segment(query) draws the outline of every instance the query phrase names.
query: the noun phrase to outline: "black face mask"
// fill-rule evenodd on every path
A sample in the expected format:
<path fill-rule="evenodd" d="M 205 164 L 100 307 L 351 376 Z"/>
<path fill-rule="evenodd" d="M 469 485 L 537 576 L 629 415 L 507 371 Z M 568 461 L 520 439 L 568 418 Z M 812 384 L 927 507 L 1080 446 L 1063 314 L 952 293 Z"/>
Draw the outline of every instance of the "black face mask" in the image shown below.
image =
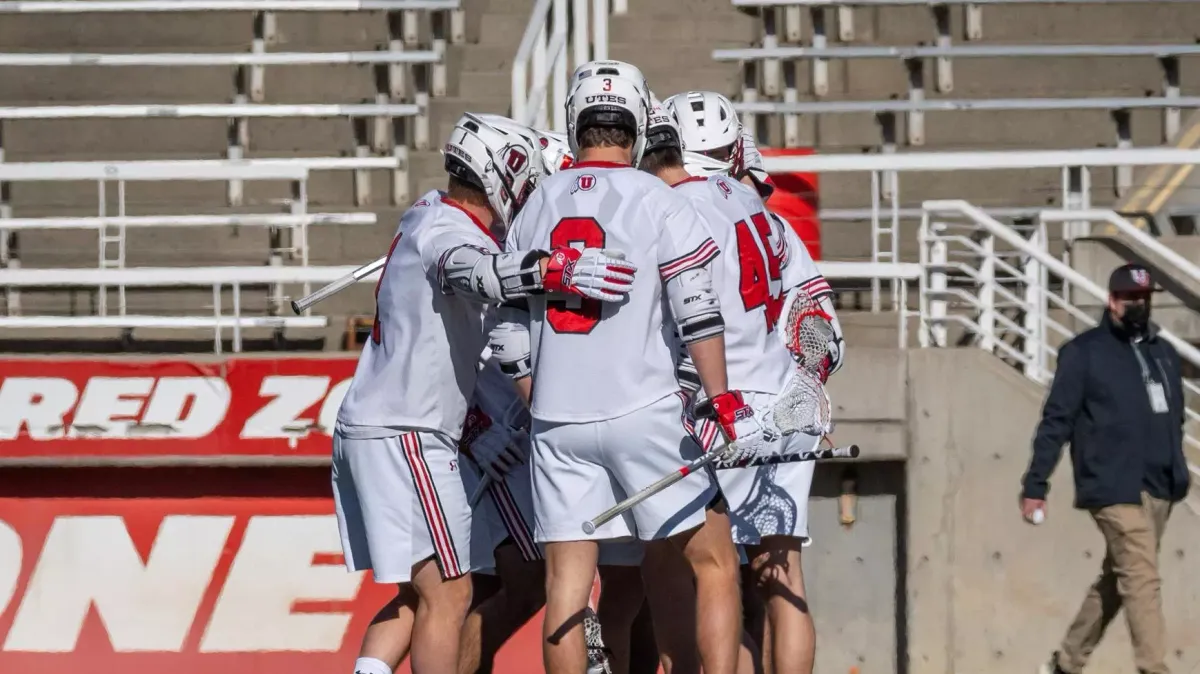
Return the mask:
<path fill-rule="evenodd" d="M 1126 304 L 1121 322 L 1126 329 L 1130 332 L 1138 335 L 1145 334 L 1148 328 L 1150 313 L 1150 307 L 1148 303 L 1142 302 Z"/>

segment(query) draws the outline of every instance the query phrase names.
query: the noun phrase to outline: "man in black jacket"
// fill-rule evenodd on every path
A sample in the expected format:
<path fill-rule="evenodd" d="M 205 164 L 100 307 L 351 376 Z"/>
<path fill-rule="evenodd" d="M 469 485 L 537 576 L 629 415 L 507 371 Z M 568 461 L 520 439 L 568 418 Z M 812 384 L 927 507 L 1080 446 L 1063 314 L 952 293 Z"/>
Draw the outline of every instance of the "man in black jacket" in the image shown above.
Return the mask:
<path fill-rule="evenodd" d="M 1184 402 L 1179 355 L 1149 321 L 1153 281 L 1144 266 L 1130 264 L 1117 268 L 1110 277 L 1108 308 L 1097 327 L 1080 334 L 1060 348 L 1055 376 L 1034 441 L 1032 461 L 1023 479 L 1022 514 L 1036 524 L 1045 516 L 1048 480 L 1059 460 L 1063 444 L 1069 441 L 1076 488 L 1075 507 L 1089 511 L 1106 539 L 1107 552 L 1103 567 L 1054 657 L 1042 670 L 1043 674 L 1079 674 L 1117 610 L 1124 607 L 1138 670 L 1144 674 L 1167 674 L 1160 576 L 1157 568 L 1159 543 L 1172 506 L 1187 496 L 1189 476 L 1182 449 Z"/>

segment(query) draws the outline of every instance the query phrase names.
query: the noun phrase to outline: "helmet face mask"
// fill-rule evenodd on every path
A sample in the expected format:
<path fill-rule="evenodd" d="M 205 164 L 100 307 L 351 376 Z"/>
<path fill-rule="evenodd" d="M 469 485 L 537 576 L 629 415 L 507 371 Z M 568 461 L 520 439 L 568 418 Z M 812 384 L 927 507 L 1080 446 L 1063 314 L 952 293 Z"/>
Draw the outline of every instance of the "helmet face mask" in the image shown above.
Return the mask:
<path fill-rule="evenodd" d="M 665 102 L 666 107 L 674 111 L 679 127 L 684 149 L 688 151 L 688 171 L 693 175 L 725 174 L 735 177 L 743 171 L 743 128 L 730 100 L 726 96 L 713 92 L 693 91 L 674 95 Z"/>
<path fill-rule="evenodd" d="M 486 120 L 483 116 L 466 113 L 460 119 L 444 149 L 446 171 L 451 176 L 482 191 L 497 219 L 507 227 L 536 187 L 543 173 L 540 149 L 534 132 L 505 118 Z"/>
<path fill-rule="evenodd" d="M 632 164 L 637 165 L 645 149 L 647 125 L 650 114 L 650 93 L 644 77 L 639 69 L 630 64 L 618 61 L 593 61 L 579 66 L 572 77 L 570 90 L 567 97 L 567 138 L 572 156 L 578 158 L 580 151 L 579 135 L 591 128 L 624 128 L 634 137 Z"/>

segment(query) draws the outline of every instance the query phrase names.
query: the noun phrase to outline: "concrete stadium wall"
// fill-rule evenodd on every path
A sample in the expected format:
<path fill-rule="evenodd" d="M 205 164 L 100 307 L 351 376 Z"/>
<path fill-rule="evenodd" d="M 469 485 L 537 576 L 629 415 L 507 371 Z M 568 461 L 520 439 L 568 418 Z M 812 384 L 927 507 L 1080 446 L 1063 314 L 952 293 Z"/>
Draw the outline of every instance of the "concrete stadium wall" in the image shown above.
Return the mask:
<path fill-rule="evenodd" d="M 1039 415 L 1043 392 L 989 355 L 975 350 L 915 350 L 908 352 L 909 433 L 911 451 L 908 464 L 909 521 L 908 530 L 909 672 L 1032 672 L 1054 649 L 1099 570 L 1104 554 L 1103 541 L 1089 517 L 1071 508 L 1073 496 L 1069 460 L 1063 460 L 1053 478 L 1047 523 L 1037 528 L 1022 522 L 1017 511 L 1018 483 L 1029 457 L 1029 443 Z M 1174 512 L 1161 553 L 1169 642 L 1169 663 L 1175 673 L 1200 670 L 1200 584 L 1195 576 L 1200 553 L 1200 521 L 1186 505 Z M 1120 615 L 1088 667 L 1089 674 L 1132 672 L 1132 657 L 1125 627 Z"/>

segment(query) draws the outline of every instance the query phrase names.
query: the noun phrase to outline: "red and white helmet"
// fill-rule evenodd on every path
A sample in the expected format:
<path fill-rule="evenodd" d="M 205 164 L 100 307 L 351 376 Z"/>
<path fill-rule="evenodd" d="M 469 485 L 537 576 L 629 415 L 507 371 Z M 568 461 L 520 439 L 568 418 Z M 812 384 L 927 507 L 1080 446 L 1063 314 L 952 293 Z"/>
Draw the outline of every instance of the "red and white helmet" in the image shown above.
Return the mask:
<path fill-rule="evenodd" d="M 565 134 L 549 131 L 538 130 L 539 142 L 546 173 L 551 174 L 571 166 L 574 162 L 568 138 Z"/>
<path fill-rule="evenodd" d="M 567 99 L 567 138 L 572 156 L 579 157 L 579 135 L 586 129 L 598 127 L 626 128 L 635 138 L 632 161 L 635 166 L 639 163 L 644 150 L 650 107 L 650 92 L 644 76 L 636 66 L 619 61 L 593 61 L 579 66 L 573 74 Z"/>
<path fill-rule="evenodd" d="M 562 133 L 532 129 L 510 118 L 496 114 L 485 113 L 477 115 L 480 119 L 497 128 L 527 137 L 536 149 L 540 151 L 543 167 L 543 172 L 547 175 L 552 174 L 570 165 L 572 161 L 566 137 Z"/>
<path fill-rule="evenodd" d="M 490 204 L 500 220 L 507 226 L 519 211 L 544 174 L 540 152 L 534 133 L 526 127 L 489 123 L 480 115 L 465 113 L 456 125 L 444 148 L 445 168 L 448 174 L 485 192 Z"/>
<path fill-rule="evenodd" d="M 688 154 L 685 158 L 685 164 L 690 174 L 703 176 L 718 173 L 736 176 L 742 172 L 742 125 L 729 99 L 719 93 L 707 91 L 693 91 L 674 95 L 666 101 L 666 106 L 674 111 L 679 124 L 683 145 Z"/>

